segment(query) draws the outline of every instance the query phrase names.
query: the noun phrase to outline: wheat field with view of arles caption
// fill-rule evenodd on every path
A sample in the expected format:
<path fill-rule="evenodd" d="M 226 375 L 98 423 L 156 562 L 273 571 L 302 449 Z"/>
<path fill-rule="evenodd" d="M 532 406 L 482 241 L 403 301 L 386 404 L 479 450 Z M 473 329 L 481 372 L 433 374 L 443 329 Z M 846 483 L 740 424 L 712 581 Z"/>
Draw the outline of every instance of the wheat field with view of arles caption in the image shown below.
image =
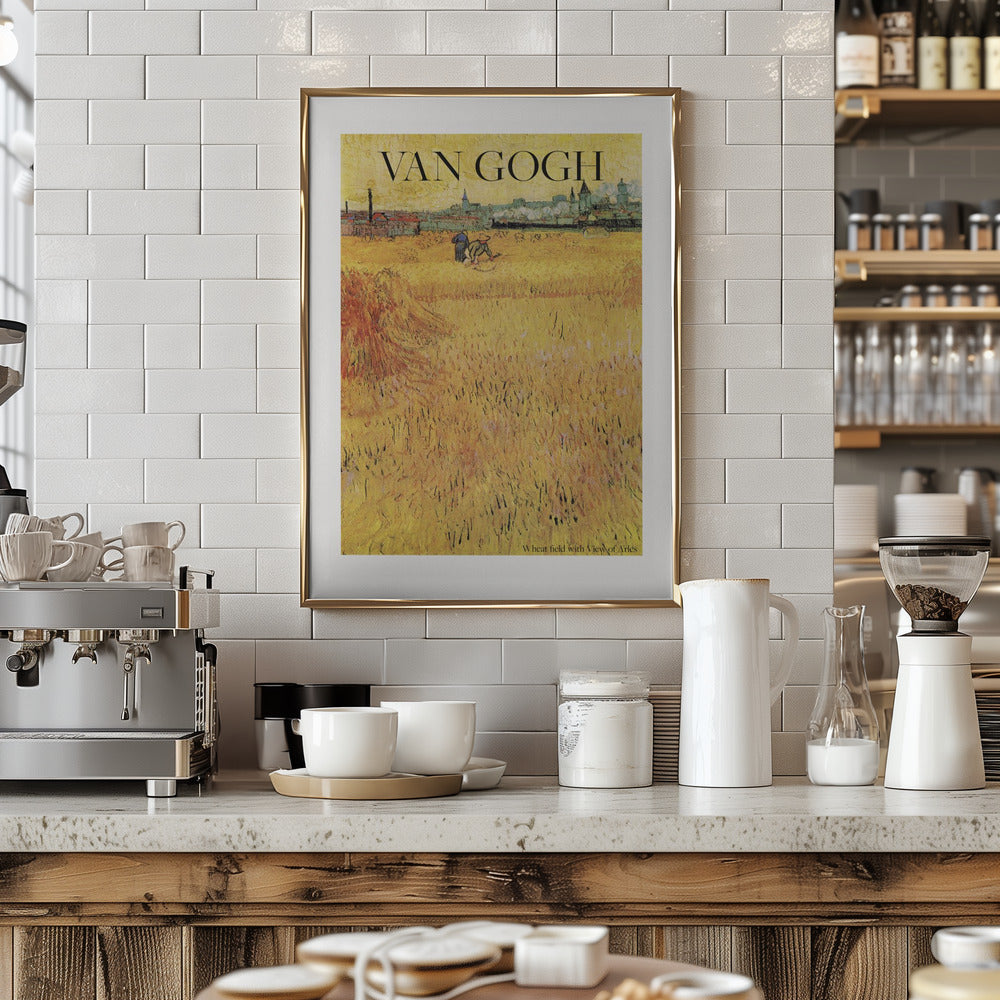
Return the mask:
<path fill-rule="evenodd" d="M 642 330 L 641 137 L 634 135 L 461 136 L 344 136 L 342 140 L 341 281 L 341 550 L 348 555 L 639 555 L 642 550 Z"/>

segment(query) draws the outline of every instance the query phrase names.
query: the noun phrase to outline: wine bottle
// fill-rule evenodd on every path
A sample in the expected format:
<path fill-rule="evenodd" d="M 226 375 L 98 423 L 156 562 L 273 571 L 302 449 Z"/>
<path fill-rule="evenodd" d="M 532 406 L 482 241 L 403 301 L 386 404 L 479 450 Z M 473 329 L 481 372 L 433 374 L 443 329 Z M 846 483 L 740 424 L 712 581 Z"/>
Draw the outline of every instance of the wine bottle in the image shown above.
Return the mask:
<path fill-rule="evenodd" d="M 1000 0 L 987 0 L 983 29 L 983 73 L 985 89 L 994 90 L 1000 90 Z"/>
<path fill-rule="evenodd" d="M 871 5 L 871 0 L 841 0 L 835 23 L 836 40 L 835 53 L 835 84 L 838 89 L 858 87 L 877 87 L 879 83 L 879 50 L 880 46 L 879 25 Z"/>
<path fill-rule="evenodd" d="M 982 85 L 981 60 L 981 40 L 977 24 L 967 0 L 952 0 L 948 18 L 949 54 L 949 88 L 955 90 L 979 89 Z"/>
<path fill-rule="evenodd" d="M 917 86 L 921 89 L 940 90 L 947 88 L 947 54 L 948 42 L 935 6 L 935 0 L 921 0 L 917 21 Z"/>
<path fill-rule="evenodd" d="M 916 18 L 913 0 L 885 0 L 878 18 L 881 38 L 881 85 L 888 87 L 912 87 L 916 84 L 915 59 Z"/>

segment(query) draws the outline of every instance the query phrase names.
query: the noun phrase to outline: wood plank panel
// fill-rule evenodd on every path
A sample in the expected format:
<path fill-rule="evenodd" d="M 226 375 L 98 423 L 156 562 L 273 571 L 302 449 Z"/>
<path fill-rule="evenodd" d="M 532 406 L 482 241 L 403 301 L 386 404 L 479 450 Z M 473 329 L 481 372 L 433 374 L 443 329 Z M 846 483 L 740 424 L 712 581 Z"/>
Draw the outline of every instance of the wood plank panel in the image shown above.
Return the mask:
<path fill-rule="evenodd" d="M 621 925 L 609 927 L 609 950 L 615 954 L 656 958 L 661 957 L 663 948 L 662 929 L 656 926 L 644 925 Z"/>
<path fill-rule="evenodd" d="M 288 964 L 294 961 L 294 934 L 291 928 L 278 926 L 266 927 L 231 927 L 203 926 L 190 929 L 185 957 L 187 968 L 184 993 L 196 994 L 221 975 L 239 968 Z"/>
<path fill-rule="evenodd" d="M 665 904 L 710 907 L 842 904 L 849 918 L 856 906 L 887 907 L 898 904 L 1000 903 L 999 854 L 653 854 L 531 855 L 273 854 L 175 855 L 153 854 L 0 854 L 0 907 L 11 917 L 23 906 L 97 903 L 136 903 L 152 912 L 159 905 L 272 904 L 307 907 L 314 904 L 393 906 L 430 912 L 445 899 L 451 907 L 494 906 L 506 913 L 579 912 L 578 907 L 645 906 L 650 914 Z"/>
<path fill-rule="evenodd" d="M 664 958 L 669 960 L 700 965 L 724 971 L 731 971 L 733 960 L 733 927 L 725 925 L 719 926 L 665 926 L 660 928 L 663 944 L 663 950 L 654 957 Z"/>
<path fill-rule="evenodd" d="M 96 1000 L 95 927 L 21 927 L 14 930 L 14 1000 Z"/>
<path fill-rule="evenodd" d="M 733 945 L 733 957 L 732 970 L 751 977 L 760 988 L 766 1000 L 810 1000 L 811 942 L 810 928 L 802 926 L 791 927 L 758 926 L 734 928 L 732 933 Z M 846 996 L 839 1000 L 848 1000 Z"/>
<path fill-rule="evenodd" d="M 183 961 L 182 928 L 140 926 L 106 926 L 97 928 L 97 970 L 96 993 L 98 1000 L 177 1000 L 182 995 L 183 981 Z"/>
<path fill-rule="evenodd" d="M 938 926 L 917 926 L 907 928 L 908 944 L 908 973 L 917 968 L 936 963 L 931 951 L 931 939 Z"/>
<path fill-rule="evenodd" d="M 812 1000 L 843 1000 L 846 996 L 856 1000 L 907 1000 L 907 936 L 905 928 L 885 927 L 835 926 L 813 928 L 811 954 Z"/>
<path fill-rule="evenodd" d="M 13 1000 L 14 994 L 14 945 L 13 941 L 14 933 L 13 927 L 2 927 L 0 931 L 0 1000 Z"/>

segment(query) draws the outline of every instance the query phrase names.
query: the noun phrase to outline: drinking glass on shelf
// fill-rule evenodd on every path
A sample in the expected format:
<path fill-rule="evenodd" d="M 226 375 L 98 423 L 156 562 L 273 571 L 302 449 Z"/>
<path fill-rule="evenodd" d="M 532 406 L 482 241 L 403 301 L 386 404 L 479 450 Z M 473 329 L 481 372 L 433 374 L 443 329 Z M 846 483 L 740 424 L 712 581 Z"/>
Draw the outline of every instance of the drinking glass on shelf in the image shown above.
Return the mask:
<path fill-rule="evenodd" d="M 868 402 L 871 424 L 886 425 L 892 422 L 892 379 L 893 365 L 891 335 L 891 325 L 878 321 L 865 324 L 864 335 L 864 389 Z"/>
<path fill-rule="evenodd" d="M 926 424 L 930 422 L 929 402 L 930 396 L 930 362 L 929 337 L 918 323 L 906 323 L 904 327 L 904 360 L 905 376 L 901 388 L 904 399 L 904 418 L 902 422 L 908 424 Z"/>
<path fill-rule="evenodd" d="M 998 353 L 998 331 L 996 323 L 986 322 L 978 326 L 979 390 L 980 423 L 994 425 L 1000 422 L 1000 353 Z"/>
<path fill-rule="evenodd" d="M 967 329 L 964 336 L 965 350 L 965 392 L 964 423 L 969 424 L 982 424 L 982 391 L 980 370 L 981 366 L 981 356 L 979 350 L 978 335 L 976 329 Z"/>
<path fill-rule="evenodd" d="M 848 426 L 854 422 L 853 376 L 854 366 L 853 329 L 850 325 L 834 323 L 834 383 L 835 405 L 835 423 L 840 426 Z"/>
<path fill-rule="evenodd" d="M 854 418 L 853 423 L 860 425 L 872 425 L 874 420 L 873 400 L 866 374 L 865 365 L 865 334 L 858 330 L 853 337 L 853 358 L 852 369 L 854 392 Z"/>
<path fill-rule="evenodd" d="M 935 414 L 937 423 L 949 425 L 965 423 L 966 374 L 967 366 L 965 340 L 958 325 L 953 323 L 946 323 L 941 325 L 941 343 Z"/>
<path fill-rule="evenodd" d="M 909 423 L 907 416 L 907 398 L 905 390 L 906 380 L 906 346 L 903 336 L 902 328 L 896 327 L 892 335 L 892 423 L 897 424 L 904 424 Z"/>
<path fill-rule="evenodd" d="M 938 401 L 942 376 L 942 359 L 941 336 L 939 329 L 935 328 L 927 335 L 927 347 L 928 353 L 925 410 L 928 424 L 940 423 L 938 407 Z"/>

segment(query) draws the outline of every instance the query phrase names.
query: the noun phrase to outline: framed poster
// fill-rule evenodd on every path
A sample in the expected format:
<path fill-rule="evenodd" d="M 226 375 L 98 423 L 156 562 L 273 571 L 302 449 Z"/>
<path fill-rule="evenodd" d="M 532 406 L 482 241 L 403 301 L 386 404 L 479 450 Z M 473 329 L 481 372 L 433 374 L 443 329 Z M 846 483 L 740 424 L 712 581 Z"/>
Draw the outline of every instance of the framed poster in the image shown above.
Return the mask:
<path fill-rule="evenodd" d="M 307 606 L 660 606 L 676 604 L 679 560 L 679 306 L 677 90 L 306 90 L 301 91 L 302 271 L 302 605 Z"/>

